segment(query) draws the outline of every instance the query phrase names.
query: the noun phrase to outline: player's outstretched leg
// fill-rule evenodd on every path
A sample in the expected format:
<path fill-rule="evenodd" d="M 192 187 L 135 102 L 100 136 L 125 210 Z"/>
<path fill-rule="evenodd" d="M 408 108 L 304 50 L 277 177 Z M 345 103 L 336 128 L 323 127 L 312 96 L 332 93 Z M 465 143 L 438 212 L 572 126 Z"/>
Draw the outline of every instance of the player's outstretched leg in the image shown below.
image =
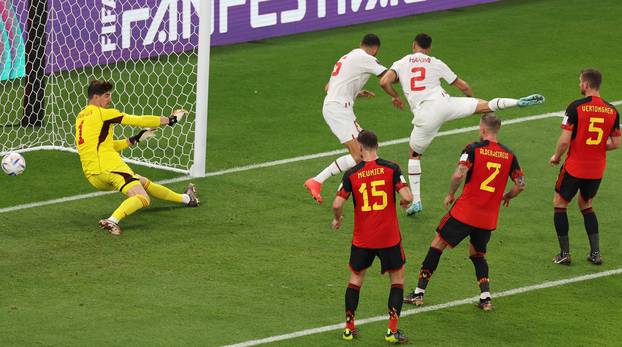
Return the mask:
<path fill-rule="evenodd" d="M 345 297 L 346 319 L 345 328 L 342 334 L 342 339 L 347 340 L 351 340 L 358 336 L 358 331 L 355 325 L 355 312 L 358 306 L 359 298 L 360 286 L 349 282 L 346 292 Z"/>
<path fill-rule="evenodd" d="M 111 235 L 118 236 L 122 234 L 122 230 L 118 224 L 122 219 L 130 215 L 140 209 L 149 206 L 150 202 L 150 198 L 146 194 L 139 194 L 133 195 L 124 200 L 121 204 L 113 213 L 109 218 L 101 220 L 99 222 L 100 227 L 108 231 Z M 138 185 L 133 188 L 139 188 L 144 191 L 141 186 Z M 134 194 L 131 188 L 127 194 Z"/>
<path fill-rule="evenodd" d="M 523 107 L 535 105 L 542 104 L 545 102 L 545 97 L 539 94 L 533 94 L 525 97 L 521 97 L 518 102 L 518 107 Z"/>
<path fill-rule="evenodd" d="M 557 264 L 564 265 L 571 265 L 571 259 L 569 251 L 569 235 L 568 237 L 569 226 L 566 207 L 556 207 L 554 213 L 554 223 L 559 243 L 560 249 L 560 253 L 553 258 L 553 262 Z"/>
<path fill-rule="evenodd" d="M 407 295 L 403 300 L 406 303 L 413 304 L 417 306 L 423 305 L 423 299 L 425 291 L 430 280 L 440 261 L 443 249 L 431 246 L 422 264 L 419 274 L 419 278 L 417 288 Z M 436 235 L 435 241 L 439 238 Z"/>
<path fill-rule="evenodd" d="M 327 179 L 331 177 L 342 173 L 348 170 L 356 165 L 356 162 L 351 154 L 347 154 L 338 158 L 316 176 L 305 181 L 304 186 L 309 192 L 315 201 L 321 204 L 323 200 L 321 194 L 322 185 Z"/>
<path fill-rule="evenodd" d="M 357 160 L 354 158 L 360 158 L 360 146 L 357 141 L 354 139 L 343 144 L 349 149 L 350 154 L 339 157 L 323 170 L 316 176 L 305 181 L 304 186 L 316 201 L 321 204 L 323 200 L 321 194 L 322 184 L 329 178 L 333 176 L 338 175 L 348 170 L 356 165 L 361 159 Z"/>
<path fill-rule="evenodd" d="M 541 104 L 545 103 L 545 97 L 539 94 L 535 94 L 517 99 L 509 98 L 495 98 L 489 101 L 481 100 L 478 104 L 475 113 L 479 113 L 494 112 L 498 110 L 501 110 L 514 107 L 523 107 Z"/>
<path fill-rule="evenodd" d="M 199 205 L 199 201 L 196 193 L 196 188 L 191 182 L 188 186 L 184 194 L 177 193 L 162 185 L 155 183 L 151 181 L 145 177 L 140 177 L 140 181 L 147 193 L 151 196 L 161 200 L 184 204 L 191 207 L 195 207 Z"/>

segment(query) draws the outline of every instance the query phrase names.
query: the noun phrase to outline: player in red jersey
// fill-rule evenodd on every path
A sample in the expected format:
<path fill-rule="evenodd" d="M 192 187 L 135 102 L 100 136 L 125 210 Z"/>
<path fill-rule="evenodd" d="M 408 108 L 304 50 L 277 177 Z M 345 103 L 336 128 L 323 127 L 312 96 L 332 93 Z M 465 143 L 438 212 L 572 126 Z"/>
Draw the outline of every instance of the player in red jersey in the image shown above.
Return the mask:
<path fill-rule="evenodd" d="M 397 164 L 378 158 L 377 154 L 378 140 L 374 132 L 362 130 L 357 139 L 361 147 L 363 161 L 346 172 L 333 204 L 334 218 L 331 225 L 335 229 L 339 229 L 343 219 L 343 204 L 352 194 L 354 205 L 354 230 L 349 265 L 351 274 L 345 297 L 346 319 L 346 327 L 342 335 L 345 340 L 350 340 L 358 334 L 354 319 L 359 299 L 359 293 L 366 271 L 372 264 L 376 256 L 381 260 L 381 273 L 390 272 L 391 287 L 388 303 L 389 315 L 389 328 L 385 337 L 386 342 L 397 343 L 407 342 L 407 338 L 397 328 L 398 319 L 401 312 L 403 291 L 405 257 L 401 244 L 401 236 L 396 213 L 395 192 L 400 193 L 402 206 L 407 206 L 412 200 L 412 194 Z"/>
<path fill-rule="evenodd" d="M 606 165 L 606 151 L 617 149 L 620 145 L 620 123 L 619 114 L 615 107 L 602 99 L 599 92 L 602 79 L 602 75 L 597 69 L 585 69 L 580 74 L 580 92 L 586 97 L 572 102 L 568 107 L 561 127 L 563 129 L 554 154 L 550 160 L 550 165 L 558 165 L 563 154 L 567 152 L 567 157 L 561 169 L 556 183 L 554 199 L 554 223 L 560 247 L 560 252 L 553 260 L 555 264 L 570 265 L 571 261 L 569 247 L 567 206 L 579 190 L 578 205 L 583 215 L 585 228 L 588 235 L 591 250 L 587 260 L 597 265 L 602 264 L 602 258 L 600 254 L 598 223 L 596 215 L 592 207 L 592 202 L 598 190 Z"/>
<path fill-rule="evenodd" d="M 417 288 L 404 298 L 404 302 L 422 305 L 424 293 L 430 279 L 437 267 L 444 249 L 448 246 L 452 248 L 456 246 L 466 237 L 470 236 L 469 255 L 474 265 L 478 284 L 481 291 L 479 307 L 487 311 L 492 309 L 489 287 L 488 266 L 485 256 L 492 230 L 496 229 L 501 201 L 505 206 L 525 188 L 525 179 L 516 157 L 508 148 L 497 142 L 497 135 L 501 125 L 500 119 L 490 112 L 482 116 L 480 123 L 480 135 L 481 141 L 467 145 L 462 154 L 457 168 L 452 178 L 450 190 L 444 202 L 449 212 L 441 221 L 437 229 L 437 234 L 433 240 L 420 270 Z M 456 202 L 455 194 L 464 179 L 464 190 Z M 512 189 L 504 193 L 509 177 L 516 183 Z"/>

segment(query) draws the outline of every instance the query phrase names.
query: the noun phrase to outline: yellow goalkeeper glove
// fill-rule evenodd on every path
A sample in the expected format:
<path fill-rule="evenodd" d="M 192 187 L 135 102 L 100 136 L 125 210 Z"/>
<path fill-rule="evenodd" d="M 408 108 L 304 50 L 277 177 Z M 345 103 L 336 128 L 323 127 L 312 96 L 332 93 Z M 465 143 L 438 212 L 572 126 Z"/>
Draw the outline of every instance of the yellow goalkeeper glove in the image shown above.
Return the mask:
<path fill-rule="evenodd" d="M 172 126 L 180 121 L 183 117 L 189 113 L 187 110 L 183 109 L 177 109 L 172 112 L 171 116 L 167 117 L 169 118 L 169 126 Z"/>
<path fill-rule="evenodd" d="M 147 129 L 142 130 L 137 134 L 129 138 L 130 144 L 134 145 L 142 141 L 146 141 L 146 140 L 155 136 L 155 134 L 156 130 L 154 129 L 147 128 Z"/>

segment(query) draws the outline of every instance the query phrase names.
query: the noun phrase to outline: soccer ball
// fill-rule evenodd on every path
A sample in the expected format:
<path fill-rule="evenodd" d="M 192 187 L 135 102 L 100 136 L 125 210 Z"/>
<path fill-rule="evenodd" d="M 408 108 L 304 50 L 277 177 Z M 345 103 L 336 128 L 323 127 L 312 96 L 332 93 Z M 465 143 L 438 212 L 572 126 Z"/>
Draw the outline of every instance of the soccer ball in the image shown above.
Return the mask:
<path fill-rule="evenodd" d="M 26 167 L 26 163 L 24 157 L 18 153 L 12 152 L 5 155 L 2 160 L 1 165 L 3 171 L 10 176 L 15 176 L 19 175 L 23 173 Z"/>

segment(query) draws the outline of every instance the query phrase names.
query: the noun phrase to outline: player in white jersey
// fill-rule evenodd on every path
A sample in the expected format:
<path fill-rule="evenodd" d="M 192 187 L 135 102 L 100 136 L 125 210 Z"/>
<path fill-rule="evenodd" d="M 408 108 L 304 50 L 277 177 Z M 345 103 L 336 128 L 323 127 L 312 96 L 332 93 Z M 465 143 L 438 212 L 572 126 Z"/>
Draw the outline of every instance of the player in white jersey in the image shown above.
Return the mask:
<path fill-rule="evenodd" d="M 374 93 L 362 89 L 372 74 L 381 77 L 388 70 L 379 63 L 375 57 L 380 47 L 380 39 L 375 34 L 366 34 L 362 40 L 359 48 L 353 50 L 342 57 L 335 65 L 329 81 L 325 87 L 326 95 L 322 110 L 324 118 L 330 129 L 344 146 L 348 149 L 349 153 L 338 158 L 316 176 L 305 181 L 304 186 L 318 203 L 322 203 L 321 190 L 322 184 L 330 177 L 340 174 L 355 166 L 361 159 L 360 146 L 356 139 L 361 129 L 353 110 L 355 99 L 360 96 L 373 97 Z"/>
<path fill-rule="evenodd" d="M 467 83 L 461 79 L 442 61 L 429 55 L 431 51 L 432 39 L 429 35 L 423 33 L 416 36 L 413 45 L 413 54 L 410 54 L 395 62 L 380 81 L 381 86 L 392 98 L 393 106 L 403 109 L 404 105 L 393 85 L 399 82 L 414 116 L 412 123 L 414 125 L 409 142 L 411 148 L 408 169 L 410 186 L 414 199 L 406 212 L 411 215 L 422 211 L 420 188 L 421 168 L 421 157 L 436 135 L 442 124 L 448 121 L 465 117 L 478 113 L 485 113 L 517 106 L 521 107 L 544 103 L 544 97 L 538 94 L 532 95 L 518 99 L 502 98 L 496 98 L 489 101 L 473 98 L 473 92 Z M 461 90 L 466 97 L 452 97 L 441 87 L 441 79 Z"/>

